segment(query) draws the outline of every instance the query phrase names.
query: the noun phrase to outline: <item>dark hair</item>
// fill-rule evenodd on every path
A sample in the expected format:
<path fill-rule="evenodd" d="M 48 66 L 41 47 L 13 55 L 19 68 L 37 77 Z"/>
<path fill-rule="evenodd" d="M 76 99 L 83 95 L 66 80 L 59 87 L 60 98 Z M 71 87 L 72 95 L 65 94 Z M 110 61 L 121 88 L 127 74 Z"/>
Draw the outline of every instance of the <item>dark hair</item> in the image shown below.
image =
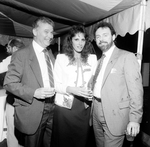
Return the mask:
<path fill-rule="evenodd" d="M 86 63 L 87 61 L 87 59 L 90 53 L 92 53 L 93 46 L 92 45 L 90 41 L 86 31 L 84 27 L 85 26 L 79 25 L 75 26 L 73 26 L 71 30 L 70 30 L 68 34 L 64 40 L 62 48 L 64 54 L 66 54 L 69 58 L 69 59 L 72 64 L 75 60 L 74 54 L 74 50 L 72 44 L 72 39 L 75 35 L 79 33 L 83 33 L 86 41 L 85 45 L 81 53 L 81 58 L 83 63 Z"/>
<path fill-rule="evenodd" d="M 37 18 L 33 23 L 32 26 L 33 28 L 37 28 L 39 26 L 39 22 L 46 23 L 50 24 L 53 28 L 55 26 L 53 21 L 50 19 L 46 17 L 41 17 Z"/>
<path fill-rule="evenodd" d="M 19 39 L 13 39 L 9 41 L 8 45 L 13 48 L 14 46 L 18 48 L 19 49 L 23 48 L 25 46 L 23 42 Z"/>
<path fill-rule="evenodd" d="M 95 35 L 95 34 L 97 30 L 97 29 L 102 28 L 109 28 L 111 32 L 112 35 L 116 35 L 116 33 L 113 27 L 110 23 L 106 22 L 100 22 L 99 25 L 98 23 L 94 29 L 94 37 Z"/>

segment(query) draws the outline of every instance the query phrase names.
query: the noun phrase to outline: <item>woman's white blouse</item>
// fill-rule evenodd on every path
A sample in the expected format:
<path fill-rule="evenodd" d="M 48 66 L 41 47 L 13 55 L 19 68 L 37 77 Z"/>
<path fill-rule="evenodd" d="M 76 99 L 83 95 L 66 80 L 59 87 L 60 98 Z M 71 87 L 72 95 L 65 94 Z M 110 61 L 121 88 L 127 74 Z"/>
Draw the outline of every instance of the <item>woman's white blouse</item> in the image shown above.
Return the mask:
<path fill-rule="evenodd" d="M 96 55 L 93 54 L 89 55 L 87 62 L 87 64 L 82 64 L 82 69 L 80 68 L 78 68 L 77 64 L 74 65 L 70 64 L 69 59 L 65 54 L 58 54 L 55 62 L 54 69 L 54 78 L 56 94 L 56 98 L 54 99 L 62 99 L 64 94 L 66 94 L 66 90 L 67 86 L 73 86 L 71 87 L 80 86 L 84 86 L 86 87 L 88 82 L 93 74 L 95 73 L 95 69 L 97 64 L 97 59 Z M 83 80 L 83 82 L 81 81 Z M 82 78 L 83 76 L 83 79 Z"/>

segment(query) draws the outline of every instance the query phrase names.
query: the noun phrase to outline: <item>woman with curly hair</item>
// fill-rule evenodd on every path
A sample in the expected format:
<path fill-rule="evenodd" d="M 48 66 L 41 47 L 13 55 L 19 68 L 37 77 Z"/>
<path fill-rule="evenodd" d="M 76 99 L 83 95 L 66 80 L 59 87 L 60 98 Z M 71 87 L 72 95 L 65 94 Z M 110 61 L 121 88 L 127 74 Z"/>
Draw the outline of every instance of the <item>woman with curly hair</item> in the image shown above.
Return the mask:
<path fill-rule="evenodd" d="M 54 77 L 56 94 L 55 101 L 56 107 L 55 107 L 53 127 L 53 147 L 86 147 L 90 128 L 89 123 L 90 114 L 92 98 L 92 91 L 88 87 L 88 83 L 91 77 L 94 73 L 96 64 L 97 64 L 97 60 L 96 55 L 92 54 L 92 45 L 90 42 L 87 34 L 84 27 L 80 25 L 81 26 L 74 26 L 70 31 L 66 37 L 63 44 L 63 54 L 59 54 L 56 59 L 54 69 Z"/>

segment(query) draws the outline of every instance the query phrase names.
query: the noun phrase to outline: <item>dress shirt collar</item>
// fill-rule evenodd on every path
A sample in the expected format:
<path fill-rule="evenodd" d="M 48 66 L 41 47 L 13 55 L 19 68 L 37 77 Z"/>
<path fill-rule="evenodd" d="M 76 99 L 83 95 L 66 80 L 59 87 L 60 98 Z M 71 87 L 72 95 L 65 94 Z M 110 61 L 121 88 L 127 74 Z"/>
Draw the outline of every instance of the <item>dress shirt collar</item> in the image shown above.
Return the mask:
<path fill-rule="evenodd" d="M 36 48 L 36 51 L 40 53 L 43 52 L 44 48 L 39 45 L 34 39 L 33 41 L 33 46 L 35 50 Z"/>

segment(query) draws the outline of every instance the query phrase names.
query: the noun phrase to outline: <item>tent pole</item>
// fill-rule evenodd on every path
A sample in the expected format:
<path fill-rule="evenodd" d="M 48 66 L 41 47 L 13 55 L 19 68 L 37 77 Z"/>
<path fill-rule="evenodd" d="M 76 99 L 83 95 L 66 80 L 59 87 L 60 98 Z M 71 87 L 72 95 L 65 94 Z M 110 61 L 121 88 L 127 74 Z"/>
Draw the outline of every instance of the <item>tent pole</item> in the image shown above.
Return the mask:
<path fill-rule="evenodd" d="M 58 55 L 60 52 L 60 37 L 58 37 Z"/>
<path fill-rule="evenodd" d="M 142 0 L 141 4 L 140 13 L 140 20 L 139 24 L 138 39 L 137 54 L 136 53 L 138 61 L 140 65 L 140 69 L 141 67 L 142 59 L 143 45 L 144 31 L 145 16 L 146 2 L 146 0 Z"/>

